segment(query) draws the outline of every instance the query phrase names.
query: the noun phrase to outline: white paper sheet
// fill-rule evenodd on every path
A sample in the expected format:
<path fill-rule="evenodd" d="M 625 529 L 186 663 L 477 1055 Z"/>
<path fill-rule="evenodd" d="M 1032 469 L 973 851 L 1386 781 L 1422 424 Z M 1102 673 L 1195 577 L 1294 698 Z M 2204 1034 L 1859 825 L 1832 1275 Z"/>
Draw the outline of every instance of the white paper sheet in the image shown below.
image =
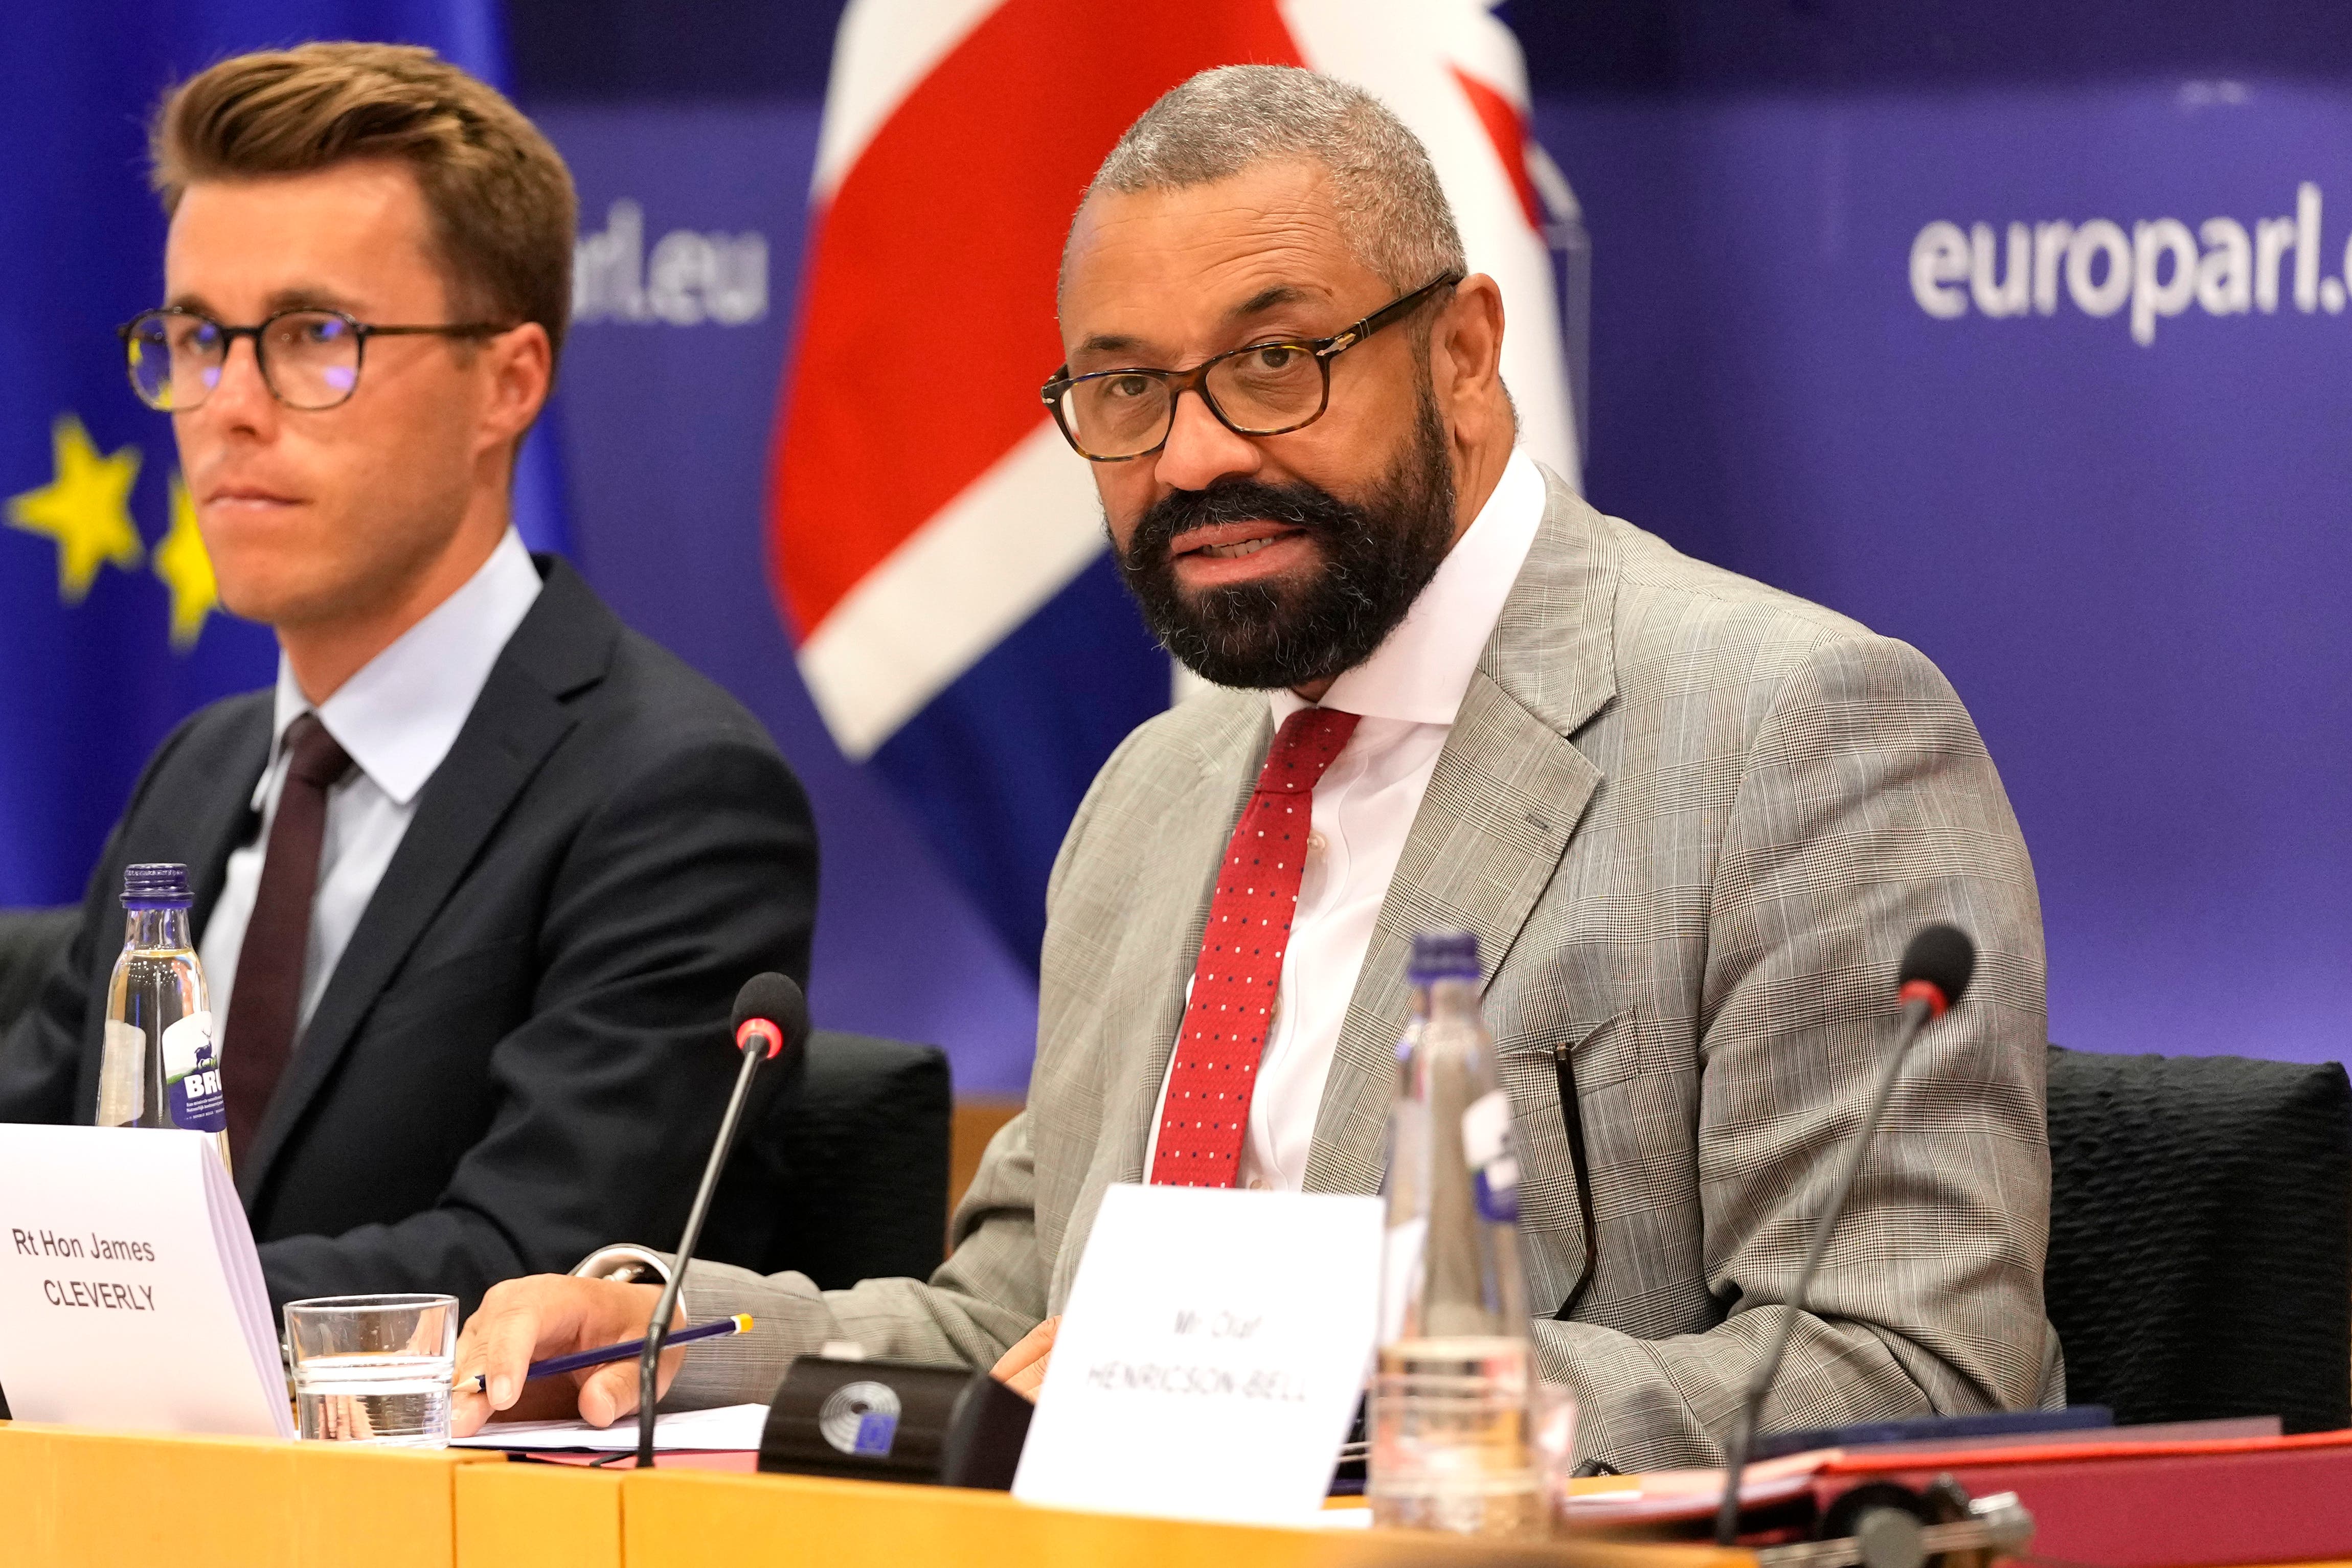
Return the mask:
<path fill-rule="evenodd" d="M 188 1131 L 0 1124 L 0 1382 L 16 1418 L 98 1427 L 291 1437 L 293 1426 L 276 1329 L 246 1216 L 210 1134 Z"/>
<path fill-rule="evenodd" d="M 561 1449 L 603 1452 L 634 1452 L 637 1444 L 638 1424 L 634 1413 L 602 1430 L 577 1420 L 493 1423 L 473 1437 L 455 1439 L 452 1446 L 534 1450 Z M 656 1426 L 656 1450 L 757 1450 L 770 1408 L 763 1404 L 742 1405 L 657 1415 Z"/>
<path fill-rule="evenodd" d="M 1377 1197 L 1121 1186 L 1107 1191 L 1067 1303 L 1013 1490 L 1022 1500 L 1057 1506 L 1239 1522 L 1314 1525 L 1375 1345 L 1384 1209 Z"/>

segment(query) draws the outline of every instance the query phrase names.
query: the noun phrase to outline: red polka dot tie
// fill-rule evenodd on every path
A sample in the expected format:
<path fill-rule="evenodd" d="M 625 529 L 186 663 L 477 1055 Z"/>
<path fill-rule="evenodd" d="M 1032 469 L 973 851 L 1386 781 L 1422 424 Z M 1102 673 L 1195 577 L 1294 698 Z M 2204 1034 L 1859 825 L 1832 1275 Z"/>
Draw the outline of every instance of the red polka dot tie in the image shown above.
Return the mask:
<path fill-rule="evenodd" d="M 1228 1187 L 1234 1183 L 1257 1067 L 1270 1030 L 1312 823 L 1311 789 L 1347 743 L 1360 716 L 1312 706 L 1291 716 L 1278 730 L 1232 840 L 1215 888 L 1166 1091 L 1150 1179 L 1153 1184 Z"/>

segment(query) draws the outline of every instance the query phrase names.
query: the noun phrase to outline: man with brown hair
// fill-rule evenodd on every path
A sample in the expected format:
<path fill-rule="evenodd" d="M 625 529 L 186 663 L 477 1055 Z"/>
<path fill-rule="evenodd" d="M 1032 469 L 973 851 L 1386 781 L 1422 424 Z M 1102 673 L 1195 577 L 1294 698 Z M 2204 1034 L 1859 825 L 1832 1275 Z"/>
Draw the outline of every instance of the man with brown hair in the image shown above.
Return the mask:
<path fill-rule="evenodd" d="M 732 1072 L 722 1028 L 735 987 L 763 968 L 805 977 L 816 888 L 814 831 L 800 788 L 757 722 L 716 687 L 622 624 L 563 561 L 528 554 L 509 518 L 515 453 L 547 396 L 566 323 L 575 198 L 559 155 L 500 94 L 421 48 L 318 43 L 222 61 L 169 95 L 153 129 L 154 183 L 169 214 L 164 304 L 124 329 L 133 387 L 172 423 L 223 605 L 275 629 L 282 651 L 277 688 L 221 701 L 183 723 L 152 758 L 92 876 L 77 939 L 0 1051 L 0 1119 L 68 1123 L 94 1116 L 108 979 L 122 930 L 113 899 L 129 862 L 186 862 L 219 1040 L 233 1160 L 273 1297 L 437 1290 L 473 1301 L 497 1279 L 567 1264 L 610 1234 L 674 1234 Z"/>

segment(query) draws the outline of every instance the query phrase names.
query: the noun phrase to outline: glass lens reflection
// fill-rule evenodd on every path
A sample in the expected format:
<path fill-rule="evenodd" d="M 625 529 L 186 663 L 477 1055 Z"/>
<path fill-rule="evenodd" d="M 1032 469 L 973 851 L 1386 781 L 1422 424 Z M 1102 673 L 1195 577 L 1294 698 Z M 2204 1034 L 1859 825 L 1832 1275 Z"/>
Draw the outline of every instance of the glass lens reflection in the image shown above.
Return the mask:
<path fill-rule="evenodd" d="M 1160 441 L 1169 422 L 1170 402 L 1166 382 L 1157 375 L 1113 374 L 1081 381 L 1065 395 L 1066 413 L 1087 450 L 1106 455 L 1124 455 L 1147 450 Z"/>
<path fill-rule="evenodd" d="M 357 383 L 359 337 L 346 319 L 326 312 L 297 312 L 276 319 L 268 331 L 265 367 L 278 394 L 294 408 L 317 409 L 332 406 L 349 397 Z"/>
<path fill-rule="evenodd" d="M 1272 431 L 1311 418 L 1320 402 L 1322 388 L 1321 368 L 1311 351 L 1295 344 L 1269 344 L 1216 361 L 1205 380 L 1215 401 L 1232 422 L 1244 429 Z"/>
<path fill-rule="evenodd" d="M 311 412 L 334 407 L 351 398 L 358 380 L 363 335 L 349 319 L 330 311 L 299 311 L 272 318 L 255 338 L 260 371 L 275 397 L 290 407 Z M 157 310 L 137 319 L 125 335 L 130 376 L 135 392 L 147 405 L 163 412 L 184 412 L 198 405 L 220 382 L 235 333 L 208 319 L 184 312 Z"/>

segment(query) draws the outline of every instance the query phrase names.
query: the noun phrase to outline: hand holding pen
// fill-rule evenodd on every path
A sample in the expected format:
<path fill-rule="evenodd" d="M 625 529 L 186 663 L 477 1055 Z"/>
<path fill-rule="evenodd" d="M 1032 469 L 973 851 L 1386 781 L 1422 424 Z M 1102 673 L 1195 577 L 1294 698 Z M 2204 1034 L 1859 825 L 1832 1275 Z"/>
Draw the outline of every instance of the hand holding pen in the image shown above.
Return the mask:
<path fill-rule="evenodd" d="M 510 1280 L 493 1286 L 463 1327 L 457 1347 L 451 1416 L 452 1436 L 470 1436 L 492 1419 L 579 1419 L 602 1429 L 636 1408 L 639 1377 L 636 1352 L 625 1346 L 643 1334 L 660 1295 L 660 1286 L 614 1280 L 548 1275 Z M 664 1388 L 694 1351 L 679 1348 L 678 1336 L 690 1327 L 682 1312 L 676 1317 L 661 1364 Z M 562 1374 L 544 1375 L 544 1364 L 600 1350 L 625 1357 Z"/>
<path fill-rule="evenodd" d="M 641 1337 L 584 1351 L 533 1362 L 527 1369 L 526 1380 L 536 1380 L 623 1361 L 633 1362 L 645 1352 L 646 1340 Z M 748 1332 L 754 1322 L 750 1314 L 737 1314 L 675 1331 L 667 1336 L 667 1346 L 680 1347 L 696 1342 Z M 458 1379 L 452 1388 L 453 1394 L 484 1392 L 484 1378 L 478 1373 Z"/>

